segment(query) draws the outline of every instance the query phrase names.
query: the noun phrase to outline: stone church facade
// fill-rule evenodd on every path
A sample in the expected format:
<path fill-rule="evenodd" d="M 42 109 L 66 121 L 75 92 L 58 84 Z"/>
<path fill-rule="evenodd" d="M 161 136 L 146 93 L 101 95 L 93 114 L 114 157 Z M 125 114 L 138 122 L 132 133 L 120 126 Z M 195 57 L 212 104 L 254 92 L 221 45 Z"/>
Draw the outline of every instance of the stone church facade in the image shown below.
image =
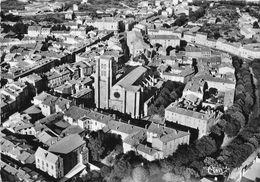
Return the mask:
<path fill-rule="evenodd" d="M 138 118 L 142 116 L 143 112 L 144 95 L 146 87 L 153 85 L 153 80 L 151 76 L 151 70 L 143 66 L 134 67 L 132 68 L 118 79 L 116 81 L 116 72 L 117 68 L 115 60 L 111 57 L 101 56 L 97 63 L 96 67 L 95 84 L 95 99 L 96 107 L 104 109 L 110 109 L 114 110 L 131 115 L 134 118 Z"/>

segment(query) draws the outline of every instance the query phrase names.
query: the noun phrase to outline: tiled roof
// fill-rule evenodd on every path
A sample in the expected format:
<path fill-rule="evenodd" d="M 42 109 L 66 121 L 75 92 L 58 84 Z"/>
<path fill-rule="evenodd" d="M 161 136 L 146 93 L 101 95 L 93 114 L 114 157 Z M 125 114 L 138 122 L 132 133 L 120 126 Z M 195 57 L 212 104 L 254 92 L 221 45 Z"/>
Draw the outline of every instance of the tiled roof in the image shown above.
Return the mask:
<path fill-rule="evenodd" d="M 34 105 L 28 108 L 24 111 L 23 112 L 27 114 L 37 114 L 41 113 L 41 109 Z"/>
<path fill-rule="evenodd" d="M 31 154 L 25 151 L 24 151 L 19 155 L 18 156 L 18 160 L 23 161 L 25 161 Z"/>
<path fill-rule="evenodd" d="M 79 98 L 86 95 L 87 94 L 93 91 L 91 90 L 93 89 L 86 88 L 84 88 L 82 89 L 76 93 L 72 95 L 72 97 Z"/>
<path fill-rule="evenodd" d="M 48 150 L 48 151 L 56 153 L 65 154 L 67 154 L 73 151 L 79 147 L 85 144 L 85 141 L 77 134 L 72 134 L 63 138 L 59 141 L 53 145 L 50 146 Z"/>
<path fill-rule="evenodd" d="M 185 136 L 190 135 L 188 132 L 178 131 L 176 131 L 176 132 L 168 134 L 166 134 L 158 138 L 163 142 L 168 142 L 176 139 L 181 138 Z"/>
<path fill-rule="evenodd" d="M 20 125 L 19 125 L 14 128 L 15 131 L 17 132 L 21 130 L 33 127 L 34 125 L 30 123 L 25 123 Z"/>
<path fill-rule="evenodd" d="M 198 119 L 202 120 L 207 121 L 214 116 L 214 113 L 210 114 L 211 115 L 202 113 L 195 111 L 190 110 L 183 108 L 178 107 L 171 105 L 169 105 L 166 109 L 166 111 L 169 111 L 173 113 L 178 113 L 178 114 L 190 117 L 197 119 Z"/>
<path fill-rule="evenodd" d="M 146 132 L 143 130 L 138 130 L 140 131 L 136 131 L 128 135 L 123 142 L 128 144 L 132 146 L 136 146 L 146 138 Z"/>
<path fill-rule="evenodd" d="M 46 117 L 44 117 L 44 118 L 37 121 L 37 123 L 46 124 L 56 121 L 62 120 L 63 118 L 63 114 L 61 113 L 55 113 L 50 115 Z"/>
<path fill-rule="evenodd" d="M 45 100 L 48 96 L 52 96 L 51 95 L 45 92 L 41 92 L 40 94 L 35 96 L 34 99 L 42 101 Z"/>
<path fill-rule="evenodd" d="M 55 164 L 56 162 L 59 158 L 59 156 L 52 153 L 40 147 L 39 146 L 35 154 L 36 157 L 39 157 L 51 163 Z"/>
<path fill-rule="evenodd" d="M 144 66 L 140 66 L 136 68 L 129 73 L 123 78 L 119 81 L 118 80 L 117 85 L 124 86 L 122 87 L 130 86 L 134 85 L 134 84 L 142 75 L 143 74 L 147 71 L 147 68 L 143 67 Z"/>
<path fill-rule="evenodd" d="M 157 114 L 154 115 L 145 117 L 146 118 L 142 118 L 143 120 L 147 120 L 154 123 L 159 124 L 164 124 L 165 122 L 165 118 L 164 118 Z"/>
<path fill-rule="evenodd" d="M 46 144 L 51 140 L 57 138 L 57 135 L 51 131 L 45 130 L 47 131 L 43 131 L 37 135 L 38 140 L 45 144 Z"/>
<path fill-rule="evenodd" d="M 0 168 L 4 168 L 7 164 L 1 160 L 0 161 Z"/>
<path fill-rule="evenodd" d="M 205 85 L 205 81 L 203 80 L 201 80 L 197 79 L 199 80 L 194 80 L 187 82 L 186 87 L 185 85 L 184 91 L 188 91 L 189 90 L 193 92 L 203 92 L 203 90 L 201 90 L 204 86 Z"/>
<path fill-rule="evenodd" d="M 155 149 L 142 144 L 140 144 L 137 146 L 137 150 L 145 153 L 151 156 L 152 156 L 156 153 L 159 152 L 159 151 Z"/>
<path fill-rule="evenodd" d="M 179 40 L 180 38 L 174 35 L 150 35 L 149 38 L 152 39 L 166 39 L 166 40 L 170 39 Z"/>
<path fill-rule="evenodd" d="M 108 116 L 108 115 L 93 111 L 92 111 L 86 115 L 87 118 L 100 122 L 106 124 L 111 120 L 112 120 L 112 117 Z"/>
<path fill-rule="evenodd" d="M 84 131 L 86 131 L 79 126 L 77 125 L 72 125 L 66 128 L 66 129 L 62 131 L 62 134 L 65 134 L 65 136 L 73 134 L 79 134 L 83 132 Z"/>
<path fill-rule="evenodd" d="M 6 165 L 4 168 L 4 170 L 11 174 L 15 176 L 18 172 L 18 170 L 13 167 L 9 165 Z"/>
<path fill-rule="evenodd" d="M 76 122 L 77 120 L 85 115 L 86 115 L 91 112 L 90 111 L 90 110 L 83 109 L 79 107 L 75 106 L 70 107 L 65 113 L 65 116 L 73 118 Z"/>
<path fill-rule="evenodd" d="M 60 106 L 58 107 L 64 110 L 65 108 L 66 110 L 66 106 L 67 104 L 73 102 L 69 100 L 61 97 L 60 97 L 55 101 L 55 105 L 56 105 Z"/>
<path fill-rule="evenodd" d="M 136 132 L 140 130 L 145 129 L 137 126 L 136 126 L 121 122 L 111 120 L 112 121 L 109 121 L 107 125 L 111 131 L 112 130 L 113 130 L 128 134 L 130 134 L 134 132 Z"/>
<path fill-rule="evenodd" d="M 43 27 L 39 26 L 29 26 L 28 29 L 28 31 L 41 31 L 41 28 Z"/>
<path fill-rule="evenodd" d="M 67 121 L 63 120 L 61 120 L 57 122 L 53 125 L 55 125 L 60 128 L 63 128 L 64 129 L 70 126 L 70 125 Z"/>
<path fill-rule="evenodd" d="M 200 76 L 196 76 L 192 79 L 196 80 L 200 80 L 202 79 L 207 82 L 217 82 L 224 83 L 235 84 L 235 81 L 232 81 L 227 79 L 214 77 L 209 75 L 198 75 Z"/>
<path fill-rule="evenodd" d="M 159 124 L 151 123 L 149 127 L 147 129 L 148 133 L 149 132 L 155 133 L 161 136 L 162 135 L 170 134 L 172 133 L 176 133 L 176 130 L 163 126 Z"/>

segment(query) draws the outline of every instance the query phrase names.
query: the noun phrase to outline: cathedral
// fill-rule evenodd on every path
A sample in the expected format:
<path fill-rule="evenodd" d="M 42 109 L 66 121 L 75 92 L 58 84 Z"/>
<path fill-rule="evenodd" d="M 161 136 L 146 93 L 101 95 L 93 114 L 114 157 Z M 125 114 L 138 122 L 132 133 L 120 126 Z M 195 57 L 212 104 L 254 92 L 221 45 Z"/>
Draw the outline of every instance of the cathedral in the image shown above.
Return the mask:
<path fill-rule="evenodd" d="M 149 94 L 147 94 L 149 91 L 149 87 L 154 86 L 155 81 L 156 81 L 152 75 L 152 71 L 148 68 L 143 66 L 139 66 L 131 68 L 124 74 L 117 79 L 116 70 L 117 72 L 117 64 L 112 57 L 101 56 L 96 65 L 95 86 L 95 103 L 97 108 L 108 109 L 114 110 L 131 115 L 131 117 L 136 118 L 140 118 L 143 114 L 143 105 Z"/>

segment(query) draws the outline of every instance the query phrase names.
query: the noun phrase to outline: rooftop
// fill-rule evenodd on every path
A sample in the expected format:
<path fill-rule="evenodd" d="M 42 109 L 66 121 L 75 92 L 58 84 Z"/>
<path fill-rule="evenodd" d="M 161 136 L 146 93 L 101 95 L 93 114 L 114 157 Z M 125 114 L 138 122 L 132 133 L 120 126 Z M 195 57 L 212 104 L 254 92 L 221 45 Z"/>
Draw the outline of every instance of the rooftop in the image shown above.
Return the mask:
<path fill-rule="evenodd" d="M 166 39 L 164 40 L 174 39 L 179 40 L 179 37 L 178 37 L 174 35 L 150 35 L 150 37 L 149 35 L 150 39 Z"/>
<path fill-rule="evenodd" d="M 86 143 L 85 142 L 78 134 L 72 134 L 63 138 L 59 141 L 53 145 L 50 146 L 48 150 L 48 151 L 61 154 L 67 154 L 73 151 Z"/>
<path fill-rule="evenodd" d="M 92 111 L 90 112 L 86 115 L 87 118 L 92 119 L 99 122 L 106 124 L 113 118 L 108 115 L 100 113 L 95 111 Z"/>
<path fill-rule="evenodd" d="M 107 125 L 110 130 L 113 130 L 128 134 L 129 134 L 145 129 L 143 128 L 129 124 L 125 123 L 112 120 L 110 121 L 109 121 Z"/>
<path fill-rule="evenodd" d="M 79 107 L 75 106 L 70 107 L 65 113 L 65 116 L 73 118 L 76 122 L 77 120 L 85 115 L 86 115 L 92 111 L 84 109 L 83 109 Z"/>
<path fill-rule="evenodd" d="M 184 91 L 189 91 L 187 90 L 194 92 L 201 92 L 202 94 L 205 83 L 205 81 L 201 79 L 200 80 L 198 79 L 199 80 L 194 80 L 187 82 L 186 87 L 185 85 Z"/>
<path fill-rule="evenodd" d="M 171 105 L 173 104 L 169 105 L 166 109 L 166 111 L 172 112 L 174 113 L 178 113 L 178 114 L 190 117 L 197 119 L 198 119 L 202 120 L 207 121 L 214 116 L 214 113 L 210 114 L 211 115 L 195 111 L 189 110 L 184 108 L 178 107 L 175 105 Z"/>
<path fill-rule="evenodd" d="M 93 91 L 91 90 L 93 89 L 86 88 L 84 88 L 82 89 L 76 93 L 72 95 L 72 97 L 79 98 L 86 95 L 87 94 Z"/>
<path fill-rule="evenodd" d="M 117 85 L 121 85 L 120 86 L 128 88 L 130 86 L 134 86 L 135 83 L 147 70 L 148 69 L 142 66 L 139 66 L 137 67 L 125 76 L 120 80 L 117 83 Z"/>
<path fill-rule="evenodd" d="M 59 156 L 52 153 L 40 147 L 39 146 L 35 154 L 36 157 L 39 157 L 51 163 L 55 164 L 56 162 L 59 158 Z"/>

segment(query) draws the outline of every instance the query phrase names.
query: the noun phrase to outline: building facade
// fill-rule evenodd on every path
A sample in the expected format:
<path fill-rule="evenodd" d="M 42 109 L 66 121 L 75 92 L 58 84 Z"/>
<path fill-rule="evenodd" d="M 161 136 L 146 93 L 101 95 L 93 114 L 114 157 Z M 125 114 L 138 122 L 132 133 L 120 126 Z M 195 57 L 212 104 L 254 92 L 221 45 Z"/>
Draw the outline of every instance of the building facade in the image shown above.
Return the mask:
<path fill-rule="evenodd" d="M 144 98 L 143 94 L 147 86 L 152 85 L 153 81 L 150 76 L 150 72 L 148 68 L 142 66 L 134 67 L 128 72 L 120 78 L 118 82 L 116 82 L 116 70 L 117 68 L 113 58 L 109 57 L 101 57 L 97 62 L 97 67 L 95 82 L 95 103 L 97 108 L 108 109 L 119 111 L 119 112 L 128 114 L 135 118 L 140 117 L 143 111 L 143 98 Z"/>

